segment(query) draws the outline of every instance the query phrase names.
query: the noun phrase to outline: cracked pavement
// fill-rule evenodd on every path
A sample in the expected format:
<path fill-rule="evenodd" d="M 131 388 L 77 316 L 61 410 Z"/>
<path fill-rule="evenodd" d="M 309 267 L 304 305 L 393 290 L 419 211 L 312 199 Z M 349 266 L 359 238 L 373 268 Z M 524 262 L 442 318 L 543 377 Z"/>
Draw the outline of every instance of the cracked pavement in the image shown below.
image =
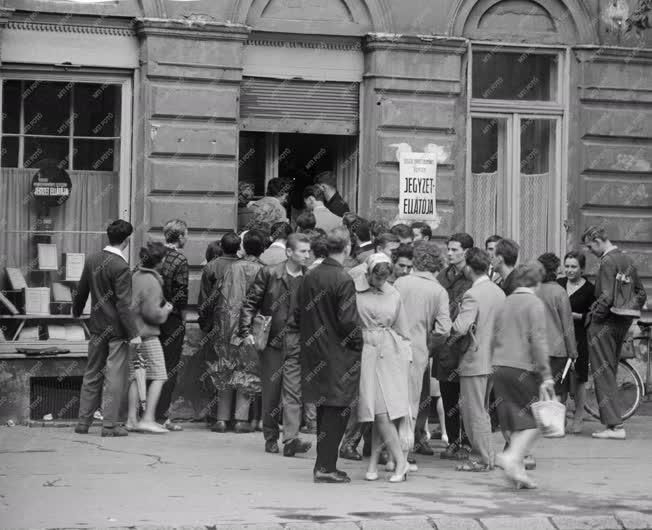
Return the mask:
<path fill-rule="evenodd" d="M 293 458 L 263 453 L 263 434 L 215 434 L 198 424 L 186 424 L 186 431 L 156 436 L 132 434 L 125 438 L 101 438 L 95 425 L 89 435 L 75 435 L 70 428 L 0 427 L 0 528 L 212 527 L 237 528 L 244 524 L 257 524 L 256 528 L 299 528 L 321 526 L 335 528 L 383 528 L 387 527 L 426 528 L 519 528 L 627 528 L 652 527 L 652 498 L 648 492 L 652 481 L 652 417 L 638 416 L 628 422 L 628 439 L 624 442 L 592 440 L 589 433 L 600 428 L 597 422 L 586 422 L 585 435 L 557 440 L 540 440 L 534 450 L 539 466 L 532 476 L 539 482 L 540 490 L 515 492 L 507 486 L 499 470 L 488 474 L 455 472 L 453 463 L 434 457 L 418 456 L 419 472 L 410 475 L 406 483 L 392 485 L 382 479 L 374 483 L 364 482 L 365 463 L 340 460 L 340 467 L 350 473 L 354 481 L 348 485 L 313 485 L 311 473 L 316 450 Z M 431 443 L 436 452 L 443 446 L 438 440 Z M 501 436 L 495 435 L 496 449 L 501 447 Z M 588 516 L 590 520 L 575 519 Z"/>

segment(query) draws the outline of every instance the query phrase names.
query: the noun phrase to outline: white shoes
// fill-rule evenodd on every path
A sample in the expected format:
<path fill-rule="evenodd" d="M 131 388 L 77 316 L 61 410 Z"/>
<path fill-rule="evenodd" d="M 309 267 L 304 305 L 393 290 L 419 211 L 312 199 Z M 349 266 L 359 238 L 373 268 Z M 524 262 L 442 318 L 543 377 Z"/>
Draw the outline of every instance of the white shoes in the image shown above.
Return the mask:
<path fill-rule="evenodd" d="M 604 430 L 592 433 L 592 437 L 598 439 L 603 439 L 626 440 L 626 432 L 624 428 L 620 428 L 612 429 L 608 428 Z"/>

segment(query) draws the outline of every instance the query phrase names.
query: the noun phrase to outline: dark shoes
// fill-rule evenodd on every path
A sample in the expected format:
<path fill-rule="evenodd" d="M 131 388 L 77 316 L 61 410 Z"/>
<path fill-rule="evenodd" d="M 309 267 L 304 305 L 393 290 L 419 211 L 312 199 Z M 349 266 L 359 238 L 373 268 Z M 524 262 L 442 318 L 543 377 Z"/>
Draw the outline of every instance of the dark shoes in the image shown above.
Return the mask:
<path fill-rule="evenodd" d="M 227 426 L 226 422 L 222 420 L 218 420 L 211 426 L 211 430 L 212 432 L 221 433 L 225 433 L 227 430 Z"/>
<path fill-rule="evenodd" d="M 81 423 L 79 423 L 74 427 L 74 432 L 78 434 L 88 434 L 89 430 L 89 425 Z"/>
<path fill-rule="evenodd" d="M 435 455 L 433 450 L 430 446 L 427 441 L 423 440 L 425 441 L 420 442 L 415 445 L 415 451 L 417 454 L 429 456 Z"/>
<path fill-rule="evenodd" d="M 339 484 L 350 483 L 351 479 L 347 475 L 337 471 L 331 473 L 319 470 L 314 472 L 313 477 L 313 481 L 316 483 L 328 483 Z"/>
<path fill-rule="evenodd" d="M 254 431 L 254 430 L 249 422 L 241 421 L 237 421 L 235 424 L 234 428 L 234 432 L 237 433 L 250 433 Z"/>
<path fill-rule="evenodd" d="M 457 445 L 458 444 L 452 443 L 448 445 L 444 451 L 440 453 L 440 458 L 443 459 L 453 460 L 457 460 L 456 454 L 459 449 Z"/>
<path fill-rule="evenodd" d="M 265 443 L 265 452 L 275 454 L 279 453 L 279 449 L 278 444 L 276 440 L 267 440 Z"/>
<path fill-rule="evenodd" d="M 124 427 L 120 426 L 116 426 L 114 427 L 103 427 L 101 433 L 101 437 L 121 437 L 128 436 L 128 431 Z"/>
<path fill-rule="evenodd" d="M 283 455 L 287 457 L 292 457 L 298 453 L 306 453 L 310 450 L 312 446 L 311 442 L 301 440 L 297 438 L 289 441 L 284 444 Z"/>
<path fill-rule="evenodd" d="M 358 461 L 362 461 L 362 456 L 358 453 L 356 449 L 348 446 L 343 446 L 339 452 L 339 457 L 344 459 Z"/>

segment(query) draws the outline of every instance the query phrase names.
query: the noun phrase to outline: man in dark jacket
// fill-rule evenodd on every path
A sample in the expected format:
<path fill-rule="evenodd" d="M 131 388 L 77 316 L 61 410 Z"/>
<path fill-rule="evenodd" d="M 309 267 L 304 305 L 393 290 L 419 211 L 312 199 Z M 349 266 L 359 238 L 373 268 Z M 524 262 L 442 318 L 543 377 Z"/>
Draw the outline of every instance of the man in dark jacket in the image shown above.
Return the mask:
<path fill-rule="evenodd" d="M 128 432 L 119 424 L 121 412 L 125 409 L 129 371 L 128 364 L 129 352 L 128 343 L 139 344 L 141 340 L 131 308 L 132 296 L 132 282 L 130 270 L 123 252 L 128 246 L 128 241 L 133 231 L 132 224 L 122 220 L 116 220 L 107 227 L 109 244 L 101 251 L 87 257 L 73 304 L 73 316 L 77 318 L 81 315 L 90 293 L 92 303 L 89 327 L 91 333 L 87 362 L 80 395 L 79 420 L 74 432 L 80 434 L 87 434 L 95 412 L 103 401 L 103 437 L 126 436 Z"/>
<path fill-rule="evenodd" d="M 343 264 L 351 249 L 350 237 L 347 229 L 343 227 L 334 229 L 327 234 L 328 257 L 318 266 L 307 274 L 299 290 L 299 299 L 295 314 L 300 332 L 300 342 L 302 361 L 303 389 L 306 400 L 317 404 L 317 457 L 314 469 L 314 482 L 342 483 L 350 482 L 350 478 L 336 467 L 339 447 L 350 414 L 355 414 L 359 384 L 362 343 L 362 336 L 356 302 L 356 294 L 353 280 L 343 268 Z"/>
<path fill-rule="evenodd" d="M 440 458 L 465 460 L 469 458 L 471 444 L 465 432 L 461 420 L 459 404 L 460 388 L 459 376 L 457 371 L 459 359 L 457 350 L 449 345 L 442 345 L 437 351 L 433 364 L 433 374 L 440 383 L 441 396 L 446 416 L 446 429 L 449 439 L 449 446 L 440 454 Z M 474 246 L 474 242 L 471 236 L 465 233 L 458 233 L 449 237 L 447 244 L 447 251 L 449 266 L 441 271 L 437 277 L 438 281 L 448 291 L 450 316 L 453 323 L 458 314 L 464 294 L 471 286 L 473 282 L 464 275 L 464 268 L 466 264 L 466 251 Z"/>
<path fill-rule="evenodd" d="M 301 422 L 302 401 L 301 394 L 301 369 L 298 331 L 292 321 L 297 301 L 298 291 L 306 271 L 305 265 L 310 253 L 310 240 L 306 234 L 289 234 L 285 250 L 287 260 L 279 264 L 266 266 L 259 271 L 249 292 L 240 314 L 240 336 L 253 345 L 255 341 L 251 333 L 253 319 L 258 314 L 272 317 L 267 346 L 260 356 L 262 395 L 262 419 L 266 453 L 278 453 L 279 422 L 282 418 L 283 430 L 284 456 L 292 457 L 297 453 L 306 453 L 313 444 L 301 440 L 298 435 Z"/>
<path fill-rule="evenodd" d="M 600 258 L 600 265 L 595 284 L 595 301 L 588 316 L 589 322 L 587 331 L 590 359 L 601 421 L 606 428 L 602 431 L 593 433 L 593 438 L 625 440 L 626 436 L 619 404 L 616 375 L 622 345 L 634 317 L 638 317 L 645 303 L 647 296 L 638 275 L 637 268 L 632 258 L 613 245 L 603 227 L 593 226 L 588 228 L 582 236 L 582 240 L 592 253 Z"/>
<path fill-rule="evenodd" d="M 324 205 L 333 213 L 339 217 L 343 217 L 344 214 L 351 211 L 349 205 L 346 203 L 337 190 L 337 177 L 332 171 L 325 171 L 318 174 L 316 178 L 315 183 L 321 187 L 324 193 L 326 199 Z"/>

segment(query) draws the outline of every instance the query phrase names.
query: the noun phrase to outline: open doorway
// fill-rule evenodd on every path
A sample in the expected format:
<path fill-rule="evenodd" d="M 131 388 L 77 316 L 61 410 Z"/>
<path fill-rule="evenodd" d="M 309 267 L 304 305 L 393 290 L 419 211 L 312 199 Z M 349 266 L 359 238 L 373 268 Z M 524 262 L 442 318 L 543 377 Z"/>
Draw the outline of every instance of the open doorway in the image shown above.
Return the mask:
<path fill-rule="evenodd" d="M 302 196 L 303 190 L 314 182 L 316 175 L 325 170 L 333 171 L 337 177 L 338 191 L 355 212 L 357 204 L 357 192 L 358 164 L 357 155 L 358 141 L 357 136 L 314 134 L 249 132 L 240 132 L 239 183 L 249 183 L 254 191 L 254 199 L 261 197 L 265 192 L 267 182 L 273 178 L 282 177 L 295 182 L 288 206 L 288 216 L 292 221 L 304 208 Z"/>

